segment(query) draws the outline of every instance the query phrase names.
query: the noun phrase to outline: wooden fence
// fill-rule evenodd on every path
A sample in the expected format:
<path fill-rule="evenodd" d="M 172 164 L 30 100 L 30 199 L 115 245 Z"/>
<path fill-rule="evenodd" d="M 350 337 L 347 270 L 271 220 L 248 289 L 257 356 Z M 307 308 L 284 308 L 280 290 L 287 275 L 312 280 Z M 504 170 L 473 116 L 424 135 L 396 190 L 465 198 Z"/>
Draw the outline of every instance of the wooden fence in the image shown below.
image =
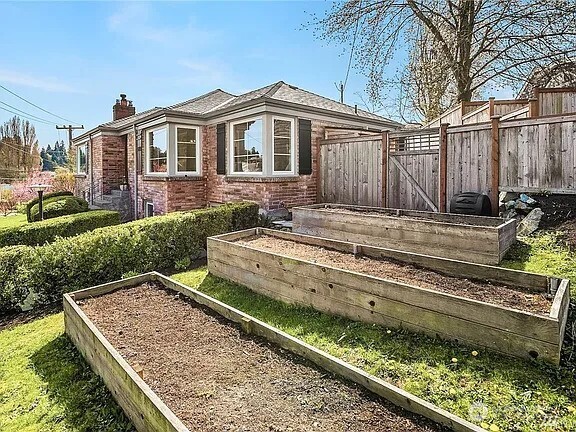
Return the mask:
<path fill-rule="evenodd" d="M 319 191 L 319 201 L 324 202 L 332 202 L 373 206 L 382 206 L 382 144 L 383 140 L 381 134 L 363 137 L 326 139 L 320 142 L 320 175 L 321 179 Z"/>
<path fill-rule="evenodd" d="M 321 146 L 321 174 L 319 202 L 327 202 L 421 210 L 447 211 L 451 197 L 462 192 L 477 192 L 490 195 L 495 215 L 498 207 L 498 191 L 544 192 L 566 194 L 576 193 L 576 114 L 554 116 L 502 120 L 496 115 L 488 122 L 471 125 L 451 126 L 444 124 L 439 128 L 422 129 L 349 139 L 325 140 Z"/>

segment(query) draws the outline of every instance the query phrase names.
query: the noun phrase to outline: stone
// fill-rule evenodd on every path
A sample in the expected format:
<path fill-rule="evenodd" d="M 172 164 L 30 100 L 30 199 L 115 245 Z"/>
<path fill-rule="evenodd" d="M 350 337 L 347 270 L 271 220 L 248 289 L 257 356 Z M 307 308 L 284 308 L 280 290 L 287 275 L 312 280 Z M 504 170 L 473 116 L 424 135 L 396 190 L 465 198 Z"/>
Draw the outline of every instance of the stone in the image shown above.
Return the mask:
<path fill-rule="evenodd" d="M 535 208 L 518 224 L 517 231 L 517 236 L 521 237 L 530 235 L 538 229 L 541 219 L 544 213 L 540 208 Z"/>
<path fill-rule="evenodd" d="M 521 194 L 520 196 L 520 200 L 525 203 L 529 205 L 533 205 L 537 203 L 537 201 L 525 194 Z"/>
<path fill-rule="evenodd" d="M 516 201 L 514 200 L 513 200 L 506 201 L 506 205 L 505 203 L 506 209 L 511 209 L 515 207 Z"/>
<path fill-rule="evenodd" d="M 517 210 L 527 210 L 529 205 L 524 202 L 519 200 L 515 202 L 514 208 Z"/>
<path fill-rule="evenodd" d="M 507 220 L 515 218 L 518 214 L 515 209 L 510 209 L 503 212 L 502 217 Z"/>

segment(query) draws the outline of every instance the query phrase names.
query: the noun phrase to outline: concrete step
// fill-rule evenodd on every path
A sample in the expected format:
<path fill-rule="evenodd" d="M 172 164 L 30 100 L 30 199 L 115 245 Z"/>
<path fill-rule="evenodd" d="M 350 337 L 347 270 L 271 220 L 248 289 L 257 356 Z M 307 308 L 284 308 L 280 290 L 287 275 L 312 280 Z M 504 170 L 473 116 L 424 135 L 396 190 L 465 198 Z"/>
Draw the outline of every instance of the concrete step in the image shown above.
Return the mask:
<path fill-rule="evenodd" d="M 111 195 L 120 197 L 124 196 L 129 195 L 129 191 L 128 190 L 124 190 L 114 189 L 115 190 L 111 190 Z"/>

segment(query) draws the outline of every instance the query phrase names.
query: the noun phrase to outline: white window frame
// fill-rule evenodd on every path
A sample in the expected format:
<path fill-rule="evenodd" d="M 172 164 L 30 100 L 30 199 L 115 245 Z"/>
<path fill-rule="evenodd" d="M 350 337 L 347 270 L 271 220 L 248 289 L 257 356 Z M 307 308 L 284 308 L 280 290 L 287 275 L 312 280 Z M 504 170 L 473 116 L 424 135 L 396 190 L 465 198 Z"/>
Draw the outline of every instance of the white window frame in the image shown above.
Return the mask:
<path fill-rule="evenodd" d="M 154 216 L 154 205 L 153 201 L 147 200 L 145 200 L 144 203 L 144 217 L 150 217 Z M 151 214 L 150 211 L 150 207 L 151 209 Z"/>
<path fill-rule="evenodd" d="M 250 177 L 257 176 L 264 176 L 266 164 L 266 124 L 265 116 L 257 116 L 232 122 L 230 122 L 228 131 L 229 133 L 229 172 L 231 176 L 246 176 Z M 258 172 L 236 172 L 234 169 L 234 127 L 235 125 L 247 123 L 251 121 L 256 121 L 259 120 L 262 122 L 262 134 L 261 138 L 262 142 L 262 151 L 261 155 L 262 161 L 262 170 Z"/>
<path fill-rule="evenodd" d="M 294 118 L 277 116 L 273 116 L 270 124 L 271 132 L 271 143 L 269 147 L 270 149 L 270 157 L 272 161 L 272 176 L 291 176 L 295 175 L 295 153 L 296 149 L 295 140 L 295 123 Z M 274 121 L 276 120 L 289 121 L 291 126 L 290 139 L 290 149 L 291 171 L 275 171 L 274 168 L 275 165 L 274 162 L 275 153 L 274 148 Z"/>
<path fill-rule="evenodd" d="M 169 125 L 165 123 L 164 125 L 146 130 L 145 133 L 145 171 L 144 171 L 147 176 L 155 176 L 164 177 L 169 176 L 170 166 L 170 140 Z M 166 134 L 166 172 L 156 172 L 150 171 L 150 134 L 160 130 L 164 130 Z"/>
<path fill-rule="evenodd" d="M 174 168 L 176 176 L 200 176 L 202 171 L 202 156 L 201 147 L 202 143 L 200 129 L 198 126 L 192 126 L 184 124 L 174 124 L 174 138 L 175 139 L 171 140 L 169 135 L 168 137 L 168 146 L 169 148 L 172 141 L 174 143 L 175 164 Z M 178 152 L 178 129 L 192 129 L 196 131 L 196 171 L 178 171 L 178 161 L 179 157 Z"/>
<path fill-rule="evenodd" d="M 87 141 L 83 143 L 76 146 L 76 174 L 81 175 L 87 175 L 88 171 L 88 143 Z M 80 148 L 84 148 L 85 157 L 86 159 L 85 170 L 83 171 L 80 170 L 80 160 L 79 156 Z"/>

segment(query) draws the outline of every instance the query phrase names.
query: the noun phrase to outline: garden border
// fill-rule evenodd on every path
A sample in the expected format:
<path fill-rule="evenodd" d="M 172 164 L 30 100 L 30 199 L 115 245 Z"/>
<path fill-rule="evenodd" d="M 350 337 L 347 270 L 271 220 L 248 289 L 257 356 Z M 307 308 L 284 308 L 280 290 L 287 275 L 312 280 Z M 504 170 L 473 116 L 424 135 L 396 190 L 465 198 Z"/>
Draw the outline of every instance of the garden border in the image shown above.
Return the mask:
<path fill-rule="evenodd" d="M 190 432 L 183 424 L 129 365 L 83 312 L 75 301 L 101 295 L 148 281 L 157 281 L 207 307 L 231 321 L 240 324 L 245 332 L 260 336 L 295 354 L 300 356 L 333 373 L 358 384 L 398 406 L 451 428 L 456 432 L 480 432 L 485 430 L 469 422 L 337 358 L 228 305 L 156 272 L 152 272 L 134 277 L 89 288 L 64 295 L 64 312 L 66 333 L 96 373 L 102 377 L 112 394 L 139 431 L 144 432 L 161 430 L 165 431 Z"/>

